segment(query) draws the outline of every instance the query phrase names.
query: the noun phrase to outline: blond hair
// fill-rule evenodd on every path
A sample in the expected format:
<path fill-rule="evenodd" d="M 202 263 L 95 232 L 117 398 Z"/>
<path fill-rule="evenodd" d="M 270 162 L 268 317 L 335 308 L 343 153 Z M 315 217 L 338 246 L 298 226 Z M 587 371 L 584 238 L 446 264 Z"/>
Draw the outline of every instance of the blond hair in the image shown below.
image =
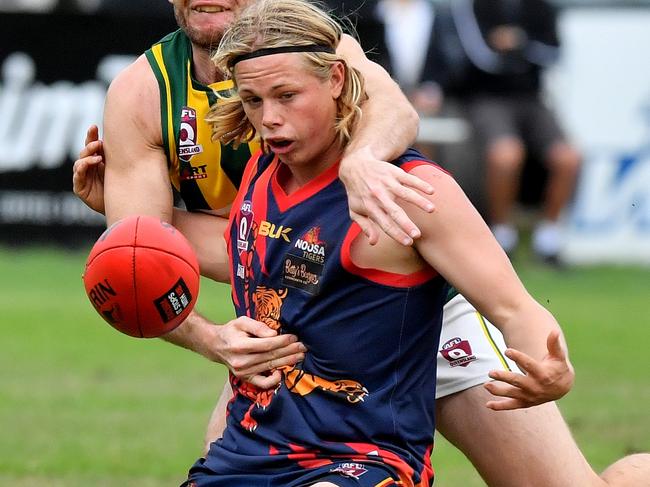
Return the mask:
<path fill-rule="evenodd" d="M 325 46 L 335 52 L 343 34 L 341 26 L 323 9 L 306 0 L 254 0 L 253 4 L 243 11 L 225 33 L 216 52 L 212 55 L 212 60 L 219 69 L 236 84 L 234 65 L 240 56 L 262 49 L 292 46 Z M 353 130 L 361 116 L 361 104 L 366 97 L 363 79 L 359 72 L 338 55 L 327 52 L 301 52 L 311 73 L 322 80 L 329 80 L 334 63 L 340 62 L 344 64 L 345 78 L 341 94 L 336 101 L 337 113 L 335 130 L 342 148 L 349 142 Z M 235 91 L 228 96 L 222 96 L 210 110 L 206 119 L 212 126 L 212 139 L 225 144 L 232 142 L 235 148 L 243 142 L 251 141 L 255 136 L 255 130 L 245 114 L 241 100 Z"/>

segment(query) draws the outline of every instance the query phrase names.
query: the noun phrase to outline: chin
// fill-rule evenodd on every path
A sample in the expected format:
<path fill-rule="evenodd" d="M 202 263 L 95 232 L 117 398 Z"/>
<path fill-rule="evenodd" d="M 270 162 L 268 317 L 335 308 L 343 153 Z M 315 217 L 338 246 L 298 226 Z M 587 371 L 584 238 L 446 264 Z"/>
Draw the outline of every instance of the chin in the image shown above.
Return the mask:
<path fill-rule="evenodd" d="M 192 42 L 194 44 L 207 49 L 216 49 L 222 37 L 224 29 L 222 27 L 216 28 L 202 28 L 190 27 L 184 30 Z"/>
<path fill-rule="evenodd" d="M 201 47 L 208 48 L 216 48 L 225 30 L 234 20 L 234 14 L 231 12 L 222 12 L 224 13 L 213 14 L 209 16 L 203 15 L 199 16 L 190 14 L 189 18 L 179 19 L 177 15 L 178 24 L 188 36 L 193 43 Z"/>

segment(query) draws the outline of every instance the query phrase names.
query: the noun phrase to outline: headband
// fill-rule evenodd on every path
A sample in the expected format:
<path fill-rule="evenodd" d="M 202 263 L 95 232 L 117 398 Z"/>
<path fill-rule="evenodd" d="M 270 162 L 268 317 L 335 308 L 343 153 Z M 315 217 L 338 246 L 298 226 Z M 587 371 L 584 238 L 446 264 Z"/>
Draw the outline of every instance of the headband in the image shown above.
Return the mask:
<path fill-rule="evenodd" d="M 251 52 L 235 56 L 229 64 L 232 68 L 241 61 L 253 58 L 275 54 L 297 52 L 321 52 L 335 54 L 335 49 L 329 46 L 314 44 L 309 45 L 297 46 L 285 46 L 270 48 L 259 49 Z"/>

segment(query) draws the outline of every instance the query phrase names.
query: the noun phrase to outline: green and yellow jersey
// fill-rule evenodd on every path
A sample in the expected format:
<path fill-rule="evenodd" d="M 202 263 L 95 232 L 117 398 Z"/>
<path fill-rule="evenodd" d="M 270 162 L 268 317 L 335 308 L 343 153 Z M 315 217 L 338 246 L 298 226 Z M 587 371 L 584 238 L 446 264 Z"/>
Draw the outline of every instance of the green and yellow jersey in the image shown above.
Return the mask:
<path fill-rule="evenodd" d="M 163 145 L 167 156 L 170 179 L 174 188 L 178 191 L 188 210 L 194 211 L 201 210 L 227 215 L 240 183 L 245 164 L 253 153 L 259 148 L 259 143 L 241 144 L 236 151 L 230 146 L 225 146 L 211 140 L 211 126 L 204 120 L 211 105 L 217 101 L 217 93 L 230 91 L 233 87 L 232 81 L 221 81 L 206 86 L 193 79 L 191 70 L 192 60 L 191 42 L 181 29 L 165 37 L 145 53 L 159 84 L 160 92 Z"/>

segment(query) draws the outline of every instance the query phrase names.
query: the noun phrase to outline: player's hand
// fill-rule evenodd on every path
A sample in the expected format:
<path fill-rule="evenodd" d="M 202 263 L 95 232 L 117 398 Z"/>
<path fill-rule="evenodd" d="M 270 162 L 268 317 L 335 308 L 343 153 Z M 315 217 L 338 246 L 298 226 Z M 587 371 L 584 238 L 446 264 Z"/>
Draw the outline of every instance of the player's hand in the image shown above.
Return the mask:
<path fill-rule="evenodd" d="M 283 366 L 291 366 L 303 360 L 307 349 L 302 343 L 298 342 L 296 335 L 284 334 L 279 335 L 265 324 L 247 317 L 240 317 L 219 327 L 218 349 L 215 353 L 218 361 L 226 365 L 234 375 L 262 389 L 268 389 L 279 383 L 281 379 L 281 373 L 276 369 Z"/>
<path fill-rule="evenodd" d="M 395 201 L 399 199 L 409 202 L 428 212 L 434 211 L 434 204 L 420 193 L 433 194 L 434 189 L 430 184 L 408 173 L 390 163 L 376 159 L 368 148 L 347 154 L 342 160 L 339 175 L 347 190 L 351 218 L 359 225 L 371 244 L 377 243 L 379 236 L 379 228 L 399 243 L 410 246 L 415 238 L 419 238 L 421 234 L 419 229 Z"/>
<path fill-rule="evenodd" d="M 104 214 L 104 173 L 105 167 L 103 147 L 103 142 L 99 138 L 99 131 L 97 125 L 92 125 L 87 132 L 85 143 L 85 147 L 80 151 L 79 158 L 75 162 L 73 166 L 73 192 L 90 208 L 99 213 Z"/>
<path fill-rule="evenodd" d="M 540 361 L 536 360 L 524 353 L 513 349 L 506 350 L 505 354 L 517 364 L 524 374 L 500 370 L 492 371 L 488 374 L 494 381 L 486 383 L 484 387 L 494 395 L 506 398 L 487 402 L 486 407 L 495 410 L 507 410 L 530 407 L 561 398 L 570 390 L 573 384 L 575 375 L 573 367 L 561 342 L 559 331 L 555 330 L 548 335 L 547 344 L 548 354 Z"/>

